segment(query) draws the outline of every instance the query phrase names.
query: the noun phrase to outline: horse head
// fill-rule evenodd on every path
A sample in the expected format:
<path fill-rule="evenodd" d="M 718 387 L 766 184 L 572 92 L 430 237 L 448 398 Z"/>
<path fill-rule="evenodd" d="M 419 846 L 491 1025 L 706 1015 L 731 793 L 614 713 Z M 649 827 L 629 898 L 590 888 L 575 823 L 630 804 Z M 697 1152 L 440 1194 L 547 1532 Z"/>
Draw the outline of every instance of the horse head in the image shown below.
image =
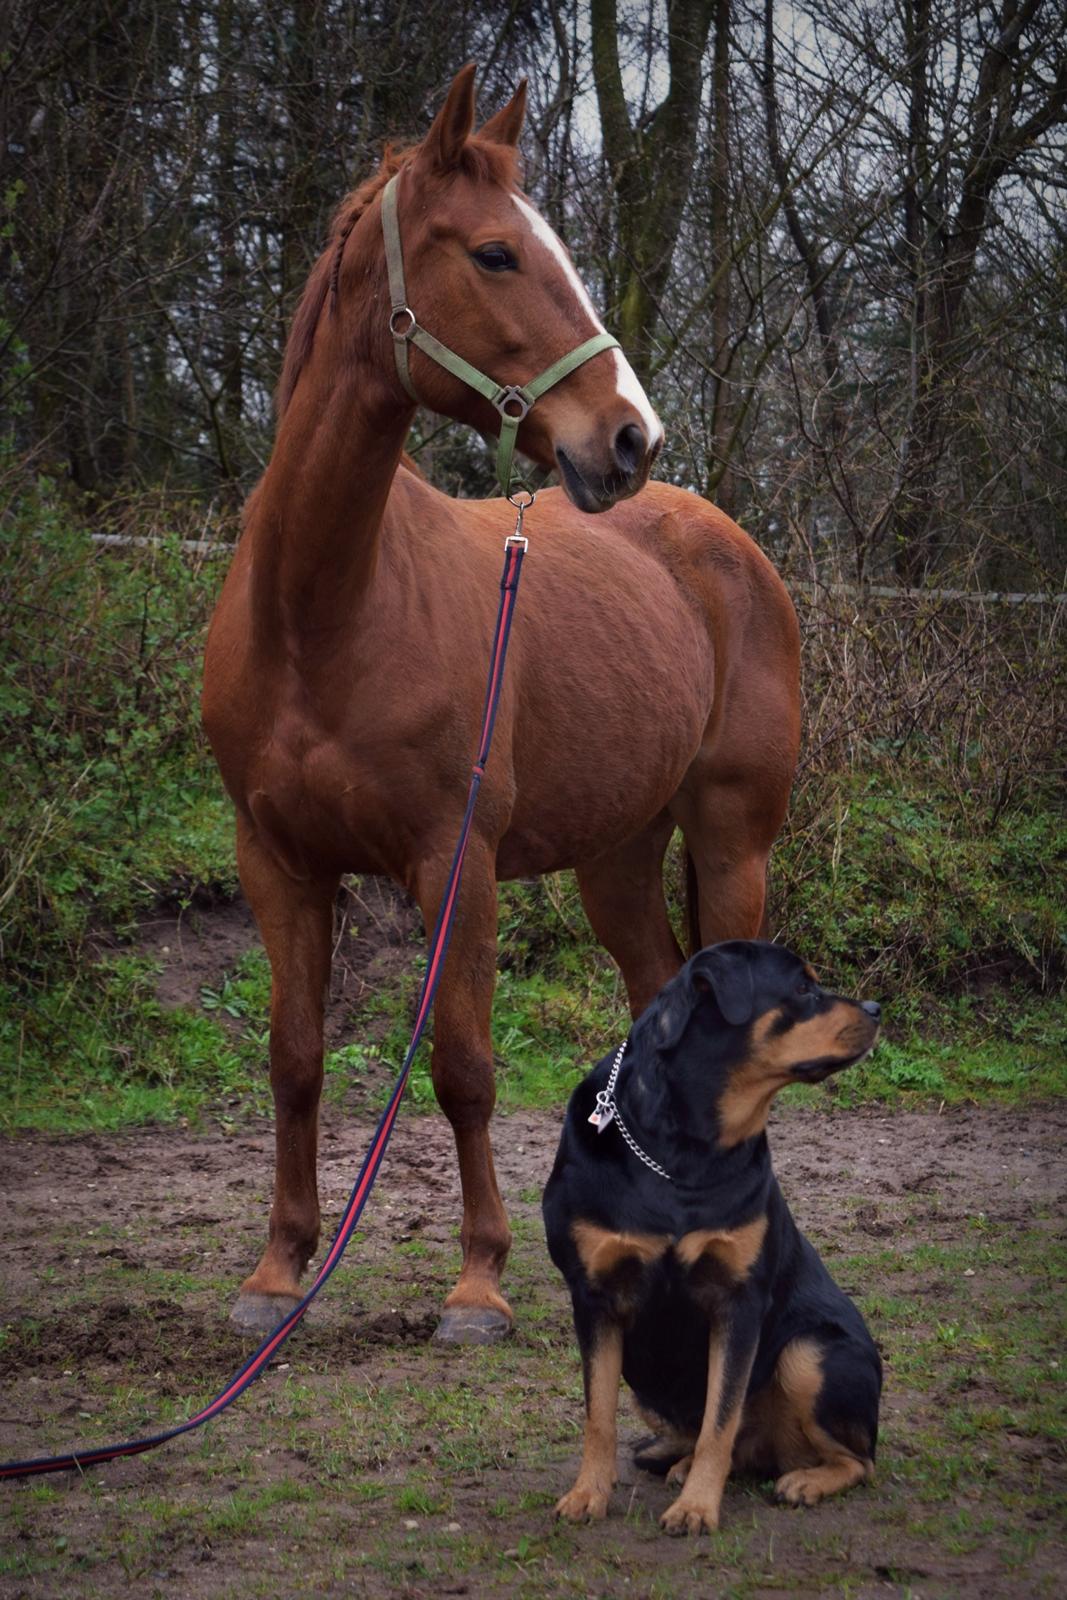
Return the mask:
<path fill-rule="evenodd" d="M 460 71 L 424 140 L 408 152 L 388 157 L 370 198 L 366 188 L 349 229 L 339 214 L 334 287 L 340 282 L 339 299 L 378 320 L 378 353 L 388 317 L 381 311 L 382 221 L 377 195 L 386 176 L 396 176 L 395 206 L 410 319 L 499 386 L 521 388 L 604 329 L 561 241 L 516 184 L 517 144 L 525 113 L 525 85 L 476 133 L 474 129 L 474 64 Z M 663 429 L 624 354 L 610 347 L 589 358 L 540 396 L 519 427 L 518 448 L 544 468 L 558 468 L 567 495 L 582 511 L 599 512 L 643 488 L 663 437 Z M 490 434 L 498 433 L 501 420 L 490 401 L 420 348 L 408 346 L 408 388 L 422 405 Z M 359 234 L 359 247 L 345 254 L 349 231 Z"/>

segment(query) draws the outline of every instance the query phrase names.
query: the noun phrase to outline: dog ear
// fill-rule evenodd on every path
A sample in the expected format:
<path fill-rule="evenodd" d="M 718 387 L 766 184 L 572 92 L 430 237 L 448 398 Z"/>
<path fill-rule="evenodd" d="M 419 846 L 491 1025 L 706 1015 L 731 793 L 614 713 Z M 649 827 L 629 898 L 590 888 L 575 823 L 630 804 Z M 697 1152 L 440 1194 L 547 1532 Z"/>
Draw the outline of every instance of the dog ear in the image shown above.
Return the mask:
<path fill-rule="evenodd" d="M 694 982 L 698 985 L 702 979 L 711 990 L 724 1019 L 730 1026 L 741 1026 L 751 1020 L 755 1004 L 752 964 L 746 948 L 737 941 L 712 947 L 695 957 L 692 964 Z"/>
<path fill-rule="evenodd" d="M 691 1017 L 697 998 L 684 970 L 663 988 L 654 1003 L 653 1035 L 656 1049 L 672 1049 L 678 1044 Z"/>

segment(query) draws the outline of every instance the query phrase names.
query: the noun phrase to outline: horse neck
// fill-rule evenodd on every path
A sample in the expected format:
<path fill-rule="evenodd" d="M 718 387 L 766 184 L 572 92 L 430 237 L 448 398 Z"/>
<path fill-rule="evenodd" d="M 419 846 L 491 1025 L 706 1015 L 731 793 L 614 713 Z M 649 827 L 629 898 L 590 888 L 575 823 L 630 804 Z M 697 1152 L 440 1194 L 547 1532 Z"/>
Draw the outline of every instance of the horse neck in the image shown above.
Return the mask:
<path fill-rule="evenodd" d="M 288 657 L 306 664 L 335 652 L 339 629 L 350 627 L 374 581 L 383 516 L 414 408 L 400 398 L 394 376 L 383 374 L 383 357 L 392 352 L 374 339 L 346 342 L 321 335 L 280 422 L 273 454 L 248 516 L 253 565 L 253 634 L 266 654 L 276 660 L 280 645 Z"/>

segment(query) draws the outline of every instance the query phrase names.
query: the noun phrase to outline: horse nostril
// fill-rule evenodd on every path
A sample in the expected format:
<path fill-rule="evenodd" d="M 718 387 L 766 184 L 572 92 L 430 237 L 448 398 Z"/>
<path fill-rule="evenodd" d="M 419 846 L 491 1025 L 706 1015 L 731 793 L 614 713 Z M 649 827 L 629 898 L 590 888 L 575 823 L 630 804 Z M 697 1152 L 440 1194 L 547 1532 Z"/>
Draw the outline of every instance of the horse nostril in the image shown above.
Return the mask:
<path fill-rule="evenodd" d="M 643 461 L 647 450 L 647 441 L 643 431 L 637 424 L 629 423 L 620 429 L 615 438 L 614 445 L 614 456 L 619 469 L 628 477 L 633 476 Z"/>
<path fill-rule="evenodd" d="M 862 1001 L 860 1004 L 861 1008 L 875 1021 L 879 1020 L 881 1013 L 881 1007 L 879 1003 L 872 1001 Z"/>

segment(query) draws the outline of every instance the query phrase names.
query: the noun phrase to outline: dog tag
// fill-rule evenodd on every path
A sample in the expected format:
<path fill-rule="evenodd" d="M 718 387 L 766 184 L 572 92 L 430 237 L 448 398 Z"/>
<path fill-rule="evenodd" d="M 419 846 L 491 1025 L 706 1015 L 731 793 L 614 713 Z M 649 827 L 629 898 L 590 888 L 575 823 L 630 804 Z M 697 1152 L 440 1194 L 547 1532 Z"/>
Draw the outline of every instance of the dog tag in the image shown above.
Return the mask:
<path fill-rule="evenodd" d="M 605 1092 L 601 1091 L 597 1096 L 597 1107 L 589 1116 L 587 1120 L 601 1133 L 609 1126 L 615 1115 L 615 1109 Z"/>

